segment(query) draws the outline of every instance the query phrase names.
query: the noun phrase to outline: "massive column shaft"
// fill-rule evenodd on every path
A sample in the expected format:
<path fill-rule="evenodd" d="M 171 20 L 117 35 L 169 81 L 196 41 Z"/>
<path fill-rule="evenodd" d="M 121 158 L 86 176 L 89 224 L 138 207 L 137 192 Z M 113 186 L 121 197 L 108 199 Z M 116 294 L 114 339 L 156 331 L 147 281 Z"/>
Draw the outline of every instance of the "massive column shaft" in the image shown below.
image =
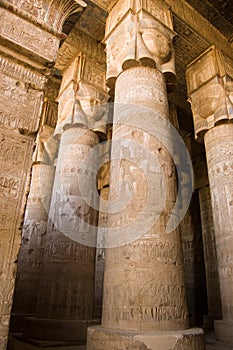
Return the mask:
<path fill-rule="evenodd" d="M 64 74 L 58 99 L 59 104 L 57 125 L 54 133 L 61 138 L 58 156 L 46 237 L 43 271 L 40 286 L 37 309 L 37 317 L 28 319 L 23 335 L 28 338 L 52 340 L 61 340 L 85 342 L 87 325 L 94 324 L 93 317 L 95 259 L 95 251 L 98 215 L 98 202 L 97 179 L 99 156 L 99 135 L 102 136 L 106 129 L 107 109 L 101 108 L 101 104 L 107 102 L 108 97 L 105 85 L 104 70 L 102 66 L 95 65 L 95 71 L 89 74 L 90 68 L 94 65 L 92 57 L 89 61 L 82 52 L 77 54 Z"/>
<path fill-rule="evenodd" d="M 105 268 L 102 325 L 89 328 L 87 350 L 124 349 L 165 349 L 186 347 L 190 349 L 204 349 L 202 330 L 189 330 L 185 292 L 183 262 L 180 232 L 178 228 L 166 233 L 170 218 L 176 199 L 176 174 L 173 160 L 166 146 L 172 148 L 171 125 L 165 123 L 163 134 L 167 143 L 165 147 L 157 132 L 163 123 L 161 120 L 168 121 L 169 117 L 165 78 L 162 72 L 168 71 L 172 72 L 173 63 L 171 55 L 171 43 L 173 34 L 168 10 L 163 2 L 150 7 L 147 2 L 135 1 L 133 5 L 128 1 L 119 1 L 110 13 L 107 23 L 106 41 L 108 62 L 107 75 L 110 85 L 116 79 L 110 176 L 109 206 L 106 261 Z M 158 13 L 166 24 L 170 29 L 157 20 Z M 115 20 L 116 11 L 119 15 L 117 24 Z"/>
<path fill-rule="evenodd" d="M 233 343 L 233 273 L 232 269 L 233 263 L 233 171 L 232 167 L 233 163 L 233 124 L 226 124 L 217 126 L 206 133 L 205 138 L 205 143 L 210 185 L 213 204 L 213 212 L 215 228 L 215 236 L 217 252 L 222 307 L 223 321 L 215 321 L 215 327 L 216 334 L 220 339 L 229 341 Z"/>
<path fill-rule="evenodd" d="M 208 319 L 206 316 L 205 319 L 206 323 L 209 322 L 209 326 L 213 326 L 213 320 L 220 319 L 221 315 L 221 307 L 220 290 L 219 281 L 218 264 L 216 248 L 215 234 L 211 200 L 210 189 L 208 185 L 199 190 L 199 197 L 201 213 L 201 220 L 203 240 L 204 255 L 205 259 L 206 281 L 207 286 L 208 306 Z M 205 325 L 208 326 L 208 324 Z"/>
<path fill-rule="evenodd" d="M 30 189 L 25 212 L 25 216 L 22 235 L 22 242 L 18 258 L 18 266 L 17 270 L 15 292 L 11 320 L 11 330 L 22 330 L 25 317 L 36 313 L 36 305 L 38 290 L 38 286 L 43 257 L 43 237 L 46 232 L 47 223 L 49 210 L 54 178 L 54 159 L 57 153 L 57 144 L 53 136 L 54 129 L 56 125 L 57 117 L 57 104 L 55 100 L 58 94 L 59 86 L 57 82 L 50 79 L 45 90 L 44 102 L 41 126 L 38 133 L 36 143 L 36 147 L 33 158 L 34 161 L 32 169 Z"/>
<path fill-rule="evenodd" d="M 232 181 L 233 124 L 229 122 L 233 119 L 232 106 L 232 86 L 233 74 L 232 72 L 233 62 L 214 47 L 212 47 L 188 67 L 187 76 L 189 94 L 193 112 L 196 135 L 199 140 L 203 140 L 203 134 L 206 151 L 211 196 L 214 222 L 215 235 L 222 306 L 223 320 L 215 322 L 215 328 L 216 334 L 219 339 L 233 343 L 233 301 L 232 297 L 233 291 L 233 277 L 232 264 L 233 238 L 232 229 L 233 225 L 232 206 L 233 190 Z"/>

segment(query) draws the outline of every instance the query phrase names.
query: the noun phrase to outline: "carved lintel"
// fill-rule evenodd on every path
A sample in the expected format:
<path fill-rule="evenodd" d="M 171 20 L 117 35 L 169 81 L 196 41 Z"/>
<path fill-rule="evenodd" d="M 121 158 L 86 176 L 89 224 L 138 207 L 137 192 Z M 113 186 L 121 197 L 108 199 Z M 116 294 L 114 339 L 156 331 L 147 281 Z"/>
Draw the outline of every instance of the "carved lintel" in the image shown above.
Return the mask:
<path fill-rule="evenodd" d="M 58 115 L 58 121 L 55 132 L 55 135 L 60 135 L 62 131 L 70 125 L 86 127 L 98 133 L 105 134 L 108 120 L 108 107 L 107 102 L 109 97 L 107 88 L 105 82 L 105 71 L 102 66 L 94 65 L 92 61 L 88 59 L 81 53 L 77 55 L 65 72 L 63 78 L 59 95 L 57 101 L 59 102 Z"/>
<path fill-rule="evenodd" d="M 186 74 L 187 85 L 189 97 L 188 101 L 190 102 L 193 114 L 196 138 L 201 141 L 203 140 L 203 136 L 206 131 L 213 127 L 219 122 L 227 121 L 233 119 L 233 62 L 225 55 L 213 46 L 205 52 L 188 66 Z"/>
<path fill-rule="evenodd" d="M 42 63 L 55 61 L 60 41 L 57 37 L 50 33 L 45 31 L 39 27 L 33 24 L 11 12 L 3 8 L 0 8 L 0 22 L 1 20 L 0 37 L 6 41 L 8 46 L 16 52 L 28 56 L 37 62 L 42 62 Z"/>
<path fill-rule="evenodd" d="M 106 35 L 105 39 L 107 55 L 107 79 L 108 83 L 112 88 L 112 83 L 123 70 L 136 65 L 143 65 L 155 67 L 163 73 L 175 75 L 174 56 L 173 44 L 172 41 L 175 34 L 172 28 L 171 14 L 167 5 L 163 2 L 155 2 L 148 0 L 138 1 L 124 0 L 120 0 L 110 12 L 106 26 Z"/>

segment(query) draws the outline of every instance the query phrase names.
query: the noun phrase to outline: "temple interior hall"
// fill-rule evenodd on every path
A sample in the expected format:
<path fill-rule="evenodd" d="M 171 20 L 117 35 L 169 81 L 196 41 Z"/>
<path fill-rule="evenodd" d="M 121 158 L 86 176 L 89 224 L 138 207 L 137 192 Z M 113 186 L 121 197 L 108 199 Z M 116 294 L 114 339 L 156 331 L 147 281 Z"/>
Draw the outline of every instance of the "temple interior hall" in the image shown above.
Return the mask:
<path fill-rule="evenodd" d="M 233 2 L 229 0 L 0 0 L 0 248 L 0 350 L 233 350 Z"/>

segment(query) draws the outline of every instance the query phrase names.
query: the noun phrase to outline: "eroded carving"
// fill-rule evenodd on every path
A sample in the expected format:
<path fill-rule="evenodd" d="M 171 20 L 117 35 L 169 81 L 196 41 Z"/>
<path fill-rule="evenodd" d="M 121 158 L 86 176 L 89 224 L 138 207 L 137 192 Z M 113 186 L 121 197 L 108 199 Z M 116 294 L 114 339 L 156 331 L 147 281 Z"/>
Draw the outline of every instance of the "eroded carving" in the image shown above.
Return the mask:
<path fill-rule="evenodd" d="M 203 139 L 203 134 L 208 130 L 214 126 L 220 121 L 225 120 L 233 120 L 232 91 L 232 84 L 233 78 L 232 71 L 229 67 L 229 59 L 214 47 L 212 47 L 193 63 L 188 67 L 186 76 L 188 85 L 189 101 L 191 104 L 193 114 L 196 138 Z"/>
<path fill-rule="evenodd" d="M 65 125 L 80 125 L 101 133 L 106 133 L 106 129 L 108 117 L 108 107 L 107 102 L 109 97 L 107 93 L 108 91 L 105 85 L 105 70 L 100 66 L 94 65 L 93 62 L 88 60 L 83 54 L 79 54 L 67 69 L 63 76 L 63 79 L 58 99 L 59 103 L 58 116 L 58 122 L 56 127 L 55 134 L 60 134 Z"/>
<path fill-rule="evenodd" d="M 107 51 L 107 78 L 109 81 L 117 77 L 123 69 L 130 67 L 132 65 L 136 65 L 140 62 L 144 65 L 154 66 L 164 73 L 169 72 L 175 74 L 173 47 L 172 41 L 174 36 L 172 29 L 170 14 L 165 5 L 165 9 L 161 3 L 155 5 L 150 1 L 135 1 L 133 5 L 129 0 L 121 0 L 117 4 L 110 13 L 107 21 L 106 30 L 106 36 L 105 40 Z"/>

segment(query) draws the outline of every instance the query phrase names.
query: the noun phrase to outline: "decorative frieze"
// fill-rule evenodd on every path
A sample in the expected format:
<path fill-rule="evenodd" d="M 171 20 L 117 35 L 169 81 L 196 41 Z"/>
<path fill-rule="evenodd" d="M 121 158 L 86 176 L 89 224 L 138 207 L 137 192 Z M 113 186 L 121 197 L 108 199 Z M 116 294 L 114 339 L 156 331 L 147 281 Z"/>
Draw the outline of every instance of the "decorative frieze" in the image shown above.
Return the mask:
<path fill-rule="evenodd" d="M 0 12 L 0 16 L 1 26 L 0 33 L 1 37 L 9 41 L 9 46 L 20 46 L 20 51 L 30 52 L 30 53 L 35 59 L 39 60 L 52 62 L 56 59 L 56 55 L 59 47 L 59 39 L 51 33 L 45 31 L 36 25 L 31 23 L 26 20 L 21 18 L 7 10 L 1 7 Z"/>
<path fill-rule="evenodd" d="M 78 12 L 82 12 L 83 8 L 88 5 L 82 0 L 61 0 L 63 1 L 55 0 L 18 0 L 1 0 L 0 3 L 2 6 L 17 14 L 17 15 L 38 26 L 40 26 L 44 29 L 58 36 L 61 34 L 63 25 L 65 20 L 72 14 Z"/>

